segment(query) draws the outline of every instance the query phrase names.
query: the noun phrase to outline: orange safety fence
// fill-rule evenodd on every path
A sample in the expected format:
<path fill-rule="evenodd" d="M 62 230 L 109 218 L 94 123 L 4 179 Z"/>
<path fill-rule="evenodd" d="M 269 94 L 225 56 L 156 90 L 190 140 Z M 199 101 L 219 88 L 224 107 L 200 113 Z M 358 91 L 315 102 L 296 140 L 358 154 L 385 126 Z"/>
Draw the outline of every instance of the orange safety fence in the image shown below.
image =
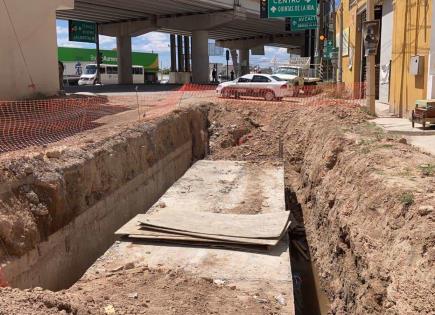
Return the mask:
<path fill-rule="evenodd" d="M 237 97 L 237 102 L 266 104 L 264 90 L 245 89 L 231 95 L 222 95 L 216 92 L 216 85 L 185 84 L 178 91 L 119 94 L 112 96 L 74 96 L 56 99 L 33 100 L 23 101 L 0 101 L 0 153 L 12 151 L 32 146 L 43 145 L 61 140 L 98 127 L 106 123 L 99 118 L 114 114 L 129 115 L 124 121 L 130 121 L 151 119 L 165 114 L 184 103 L 193 100 L 199 100 L 219 102 L 230 102 Z M 295 106 L 364 106 L 365 90 L 365 84 L 346 85 L 342 84 L 323 84 L 299 87 L 289 86 L 283 88 L 283 98 L 275 96 L 271 102 L 281 102 Z M 111 119 L 111 123 L 116 123 L 116 119 Z"/>
<path fill-rule="evenodd" d="M 94 128 L 98 125 L 94 121 L 103 116 L 125 110 L 123 107 L 108 105 L 106 97 L 79 97 L 75 98 L 66 98 L 39 100 L 17 101 L 12 102 L 8 101 L 0 101 L 0 152 L 5 152 L 23 148 L 32 145 L 42 145 L 63 139 L 76 133 Z"/>

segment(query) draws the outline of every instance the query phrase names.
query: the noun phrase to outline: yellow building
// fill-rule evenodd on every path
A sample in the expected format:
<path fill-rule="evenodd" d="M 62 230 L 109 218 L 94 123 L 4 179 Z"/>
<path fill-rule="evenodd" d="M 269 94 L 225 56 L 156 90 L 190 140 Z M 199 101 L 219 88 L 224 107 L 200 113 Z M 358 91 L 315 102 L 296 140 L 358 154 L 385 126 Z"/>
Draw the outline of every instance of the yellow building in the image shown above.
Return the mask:
<path fill-rule="evenodd" d="M 375 19 L 379 19 L 381 23 L 381 38 L 376 59 L 376 96 L 379 101 L 390 104 L 390 111 L 399 116 L 408 117 L 415 106 L 415 101 L 420 99 L 435 98 L 435 36 L 431 30 L 432 18 L 432 10 L 435 0 L 385 0 L 376 2 L 375 11 Z M 343 14 L 344 43 L 343 48 L 343 81 L 347 84 L 355 86 L 355 93 L 362 93 L 358 86 L 365 82 L 365 60 L 362 36 L 362 24 L 366 19 L 366 0 L 342 0 Z M 339 32 L 341 22 L 340 15 L 337 15 L 337 28 Z"/>

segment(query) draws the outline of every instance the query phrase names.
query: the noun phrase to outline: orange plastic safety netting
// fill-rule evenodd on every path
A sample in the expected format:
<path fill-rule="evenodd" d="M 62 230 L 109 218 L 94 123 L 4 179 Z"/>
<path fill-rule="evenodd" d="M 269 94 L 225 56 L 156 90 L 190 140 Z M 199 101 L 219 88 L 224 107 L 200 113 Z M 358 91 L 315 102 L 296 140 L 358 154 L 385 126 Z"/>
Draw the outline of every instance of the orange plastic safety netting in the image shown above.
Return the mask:
<path fill-rule="evenodd" d="M 6 102 L 0 102 L 0 152 L 5 152 L 20 149 L 28 146 L 45 144 L 60 140 L 83 131 L 94 128 L 99 125 L 94 121 L 103 116 L 116 113 L 128 109 L 121 106 L 112 106 L 107 103 L 107 99 L 103 97 L 82 97 L 78 98 L 68 98 Z"/>
<path fill-rule="evenodd" d="M 21 149 L 31 146 L 43 145 L 61 140 L 98 127 L 105 123 L 100 120 L 104 116 L 127 113 L 132 121 L 151 119 L 165 114 L 183 104 L 194 103 L 199 101 L 230 102 L 240 102 L 253 103 L 261 105 L 270 102 L 281 102 L 295 106 L 365 106 L 365 84 L 346 85 L 342 84 L 325 84 L 311 85 L 299 87 L 291 86 L 283 86 L 278 98 L 274 93 L 272 99 L 266 95 L 264 89 L 232 87 L 231 93 L 222 93 L 222 89 L 216 90 L 217 85 L 207 85 L 187 84 L 174 91 L 118 94 L 113 96 L 73 96 L 64 98 L 21 101 L 0 101 L 0 153 Z"/>

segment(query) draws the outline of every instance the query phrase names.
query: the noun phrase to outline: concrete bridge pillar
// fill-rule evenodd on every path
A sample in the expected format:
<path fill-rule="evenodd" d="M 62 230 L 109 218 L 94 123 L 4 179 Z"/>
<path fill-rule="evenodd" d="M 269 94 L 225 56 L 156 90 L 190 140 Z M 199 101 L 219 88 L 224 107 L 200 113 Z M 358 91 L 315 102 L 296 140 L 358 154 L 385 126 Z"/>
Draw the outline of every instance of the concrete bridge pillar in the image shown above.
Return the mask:
<path fill-rule="evenodd" d="M 178 61 L 178 72 L 184 72 L 184 67 L 183 42 L 183 36 L 181 35 L 177 35 L 177 43 Z"/>
<path fill-rule="evenodd" d="M 239 67 L 238 54 L 236 49 L 230 49 L 231 59 L 232 59 L 233 67 L 235 74 L 235 76 L 236 78 L 240 76 L 240 71 Z"/>
<path fill-rule="evenodd" d="M 205 84 L 210 82 L 209 73 L 209 65 L 208 42 L 208 31 L 193 31 L 192 34 L 192 82 L 199 84 Z"/>
<path fill-rule="evenodd" d="M 241 49 L 239 50 L 240 66 L 240 75 L 242 76 L 250 73 L 249 54 L 250 50 L 248 49 Z"/>
<path fill-rule="evenodd" d="M 55 95 L 59 89 L 59 74 L 56 32 L 56 10 L 74 9 L 74 0 L 8 0 L 0 2 L 0 62 L 2 69 L 0 73 L 0 100 L 17 100 L 32 97 L 37 94 L 41 94 L 49 96 Z"/>
<path fill-rule="evenodd" d="M 176 47 L 176 36 L 173 34 L 171 34 L 170 37 L 170 46 L 171 64 L 170 70 L 171 72 L 175 72 L 177 71 L 177 67 Z"/>
<path fill-rule="evenodd" d="M 184 36 L 184 46 L 185 70 L 186 72 L 190 72 L 191 71 L 190 60 L 190 37 L 188 36 Z"/>
<path fill-rule="evenodd" d="M 117 40 L 118 62 L 118 84 L 133 84 L 132 63 L 132 51 L 131 36 L 127 35 L 117 36 Z"/>

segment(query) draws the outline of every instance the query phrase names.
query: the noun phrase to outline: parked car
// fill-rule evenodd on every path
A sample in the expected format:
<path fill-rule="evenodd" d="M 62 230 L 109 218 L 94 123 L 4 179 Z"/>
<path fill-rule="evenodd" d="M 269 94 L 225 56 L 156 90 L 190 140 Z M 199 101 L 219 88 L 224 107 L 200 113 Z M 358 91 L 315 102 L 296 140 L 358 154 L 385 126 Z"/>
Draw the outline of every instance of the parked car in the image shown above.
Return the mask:
<path fill-rule="evenodd" d="M 232 97 L 248 96 L 261 97 L 268 101 L 277 100 L 282 100 L 284 97 L 289 96 L 290 92 L 287 81 L 273 75 L 261 74 L 247 74 L 233 81 L 226 82 L 219 84 L 216 90 L 218 96 L 227 98 Z"/>

